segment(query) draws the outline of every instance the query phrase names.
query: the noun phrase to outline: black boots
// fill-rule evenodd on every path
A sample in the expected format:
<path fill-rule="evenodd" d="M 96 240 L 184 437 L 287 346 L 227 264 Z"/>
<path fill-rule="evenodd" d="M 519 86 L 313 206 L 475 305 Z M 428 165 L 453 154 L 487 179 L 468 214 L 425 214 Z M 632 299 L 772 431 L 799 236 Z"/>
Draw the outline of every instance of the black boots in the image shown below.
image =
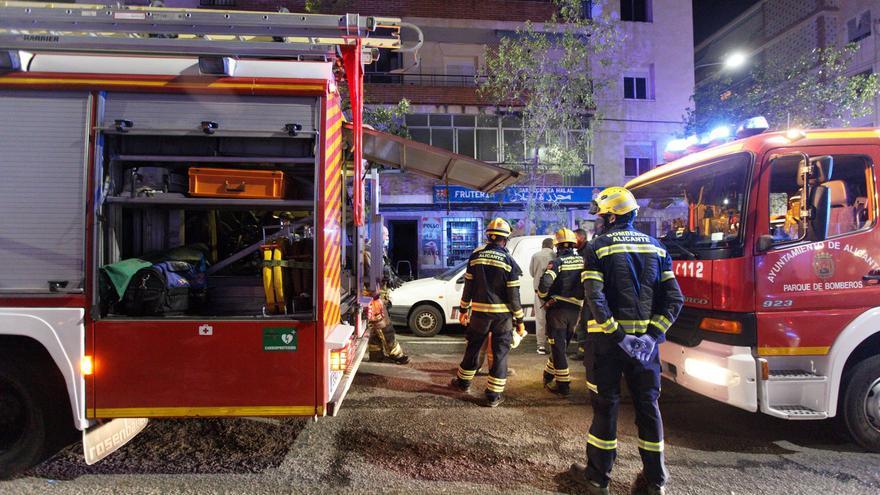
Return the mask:
<path fill-rule="evenodd" d="M 587 476 L 587 465 L 580 463 L 575 463 L 570 466 L 569 475 L 582 486 L 584 487 L 589 495 L 609 495 L 610 493 L 607 486 L 602 486 L 597 482 L 590 480 Z"/>

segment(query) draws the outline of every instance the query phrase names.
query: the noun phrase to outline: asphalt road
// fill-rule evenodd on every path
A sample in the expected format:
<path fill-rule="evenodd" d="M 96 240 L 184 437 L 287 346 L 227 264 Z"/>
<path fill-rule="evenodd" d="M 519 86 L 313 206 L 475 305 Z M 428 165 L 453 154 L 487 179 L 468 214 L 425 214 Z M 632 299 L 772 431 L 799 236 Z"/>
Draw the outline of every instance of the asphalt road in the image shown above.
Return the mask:
<path fill-rule="evenodd" d="M 275 420 L 229 419 L 155 421 L 127 446 L 95 466 L 85 466 L 75 445 L 14 481 L 0 482 L 0 493 L 78 494 L 83 493 L 402 493 L 578 493 L 576 485 L 564 474 L 571 462 L 582 459 L 591 412 L 583 382 L 583 369 L 574 364 L 574 392 L 569 399 L 558 398 L 541 389 L 540 374 L 545 358 L 534 353 L 534 339 L 515 351 L 509 362 L 516 374 L 508 379 L 507 401 L 496 410 L 476 406 L 486 379 L 478 376 L 471 396 L 446 389 L 463 350 L 461 335 L 440 336 L 430 340 L 402 336 L 403 347 L 415 357 L 410 365 L 364 363 L 339 417 L 316 421 L 296 419 Z M 838 434 L 833 422 L 789 422 L 742 411 L 701 397 L 665 381 L 661 403 L 666 425 L 666 451 L 671 477 L 668 487 L 670 494 L 880 494 L 880 454 L 867 454 Z M 628 484 L 640 469 L 632 407 L 625 402 L 620 411 L 619 456 L 611 491 L 619 494 L 628 493 Z"/>

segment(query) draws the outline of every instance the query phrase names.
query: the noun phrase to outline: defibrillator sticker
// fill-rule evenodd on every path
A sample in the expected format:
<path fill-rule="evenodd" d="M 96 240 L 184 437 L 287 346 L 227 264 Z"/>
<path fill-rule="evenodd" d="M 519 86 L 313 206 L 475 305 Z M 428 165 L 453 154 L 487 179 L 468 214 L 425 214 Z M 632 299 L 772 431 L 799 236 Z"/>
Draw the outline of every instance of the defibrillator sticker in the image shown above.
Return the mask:
<path fill-rule="evenodd" d="M 265 327 L 263 330 L 263 350 L 276 352 L 279 351 L 296 351 L 298 342 L 297 333 L 297 329 L 293 327 Z"/>

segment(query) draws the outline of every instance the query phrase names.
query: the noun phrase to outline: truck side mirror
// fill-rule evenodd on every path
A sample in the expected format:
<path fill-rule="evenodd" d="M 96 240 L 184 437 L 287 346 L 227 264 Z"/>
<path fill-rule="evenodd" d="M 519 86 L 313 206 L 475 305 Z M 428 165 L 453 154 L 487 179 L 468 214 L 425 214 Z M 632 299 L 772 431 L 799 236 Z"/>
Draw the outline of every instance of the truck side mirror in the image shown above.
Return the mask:
<path fill-rule="evenodd" d="M 757 247 L 758 252 L 765 252 L 769 250 L 773 246 L 774 238 L 770 235 L 762 235 L 758 238 Z"/>

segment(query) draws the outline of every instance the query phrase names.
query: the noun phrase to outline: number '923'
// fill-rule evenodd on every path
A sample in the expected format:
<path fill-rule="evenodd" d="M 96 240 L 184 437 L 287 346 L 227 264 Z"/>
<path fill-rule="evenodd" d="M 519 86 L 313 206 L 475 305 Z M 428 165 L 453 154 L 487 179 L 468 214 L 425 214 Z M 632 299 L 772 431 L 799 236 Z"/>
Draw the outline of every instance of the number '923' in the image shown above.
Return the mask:
<path fill-rule="evenodd" d="M 762 306 L 765 308 L 779 308 L 790 307 L 794 304 L 792 300 L 764 300 Z"/>

